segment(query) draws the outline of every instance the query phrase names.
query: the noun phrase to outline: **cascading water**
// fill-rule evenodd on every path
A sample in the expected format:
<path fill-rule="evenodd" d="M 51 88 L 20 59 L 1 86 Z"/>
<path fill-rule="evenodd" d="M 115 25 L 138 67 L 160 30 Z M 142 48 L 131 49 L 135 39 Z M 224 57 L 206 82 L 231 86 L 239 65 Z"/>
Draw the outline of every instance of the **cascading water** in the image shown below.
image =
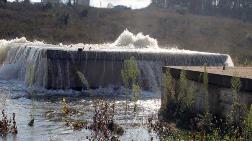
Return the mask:
<path fill-rule="evenodd" d="M 16 113 L 19 132 L 16 137 L 16 140 L 32 141 L 37 140 L 59 140 L 66 141 L 70 140 L 74 141 L 81 140 L 85 140 L 86 136 L 90 136 L 93 131 L 85 129 L 78 131 L 74 131 L 65 126 L 64 122 L 60 120 L 58 116 L 52 118 L 48 111 L 61 112 L 61 103 L 62 95 L 72 100 L 68 104 L 80 110 L 83 110 L 85 114 L 79 118 L 92 122 L 92 117 L 94 113 L 93 105 L 93 101 L 87 97 L 81 97 L 83 93 L 71 89 L 82 89 L 83 85 L 80 80 L 79 72 L 85 76 L 91 88 L 106 87 L 102 89 L 97 89 L 93 94 L 101 95 L 105 93 L 109 95 L 108 100 L 112 95 L 116 101 L 116 114 L 113 120 L 125 129 L 125 133 L 118 139 L 125 141 L 137 140 L 139 141 L 152 140 L 159 140 L 157 133 L 149 133 L 145 123 L 148 122 L 149 117 L 157 119 L 157 115 L 160 105 L 160 97 L 159 88 L 161 84 L 162 66 L 167 65 L 206 65 L 217 66 L 221 65 L 234 66 L 229 55 L 222 54 L 206 53 L 184 50 L 159 48 L 156 40 L 147 36 L 140 34 L 135 35 L 126 30 L 118 38 L 114 43 L 100 44 L 96 44 L 52 45 L 36 41 L 30 42 L 23 38 L 11 40 L 0 40 L 0 61 L 1 65 L 0 72 L 0 101 L 7 95 L 14 98 L 7 98 L 6 107 L 6 111 Z M 135 58 L 140 72 L 139 81 L 142 88 L 149 91 L 142 91 L 137 102 L 138 106 L 138 112 L 136 115 L 130 110 L 126 116 L 124 109 L 125 105 L 125 96 L 119 88 L 122 86 L 121 70 L 123 70 L 124 60 L 130 59 L 131 55 Z M 39 100 L 33 100 L 26 97 L 27 95 L 24 84 L 37 90 L 46 90 L 44 91 L 36 91 L 36 97 Z M 35 127 L 31 127 L 27 126 L 29 119 L 32 110 L 35 118 Z M 131 102 L 128 107 L 133 107 L 135 103 Z M 34 111 L 34 102 L 37 110 Z M 55 91 L 48 89 L 56 89 Z"/>
<path fill-rule="evenodd" d="M 118 87 L 122 86 L 121 71 L 123 68 L 123 61 L 130 58 L 132 55 L 136 59 L 140 74 L 139 80 L 142 87 L 148 90 L 155 90 L 159 89 L 161 82 L 162 70 L 162 66 L 166 65 L 181 66 L 199 66 L 205 64 L 211 66 L 223 66 L 221 65 L 234 66 L 229 55 L 222 54 L 208 53 L 184 50 L 173 49 L 165 49 L 159 48 L 156 40 L 140 33 L 135 35 L 126 30 L 125 30 L 114 43 L 100 44 L 91 44 L 59 45 L 52 45 L 37 41 L 31 42 L 27 41 L 24 37 L 22 38 L 8 41 L 4 40 L 0 40 L 2 66 L 0 72 L 0 79 L 17 79 L 24 82 L 28 85 L 50 89 L 80 89 L 83 87 L 78 77 L 77 71 L 82 72 L 87 79 L 91 87 L 106 87 L 112 85 Z"/>
<path fill-rule="evenodd" d="M 5 54 L 6 58 L 3 60 L 2 65 L 0 72 L 0 79 L 16 79 L 22 81 L 24 81 L 28 86 L 30 82 L 32 84 L 34 80 L 37 80 L 35 84 L 42 86 L 43 86 L 46 78 L 47 67 L 46 58 L 43 58 L 44 53 L 45 55 L 45 51 L 43 48 L 35 47 L 28 47 L 30 43 L 23 38 L 20 39 L 14 40 L 13 40 L 6 44 L 1 44 L 2 51 L 7 53 Z M 39 44 L 35 43 L 38 45 L 41 44 L 38 42 Z"/>

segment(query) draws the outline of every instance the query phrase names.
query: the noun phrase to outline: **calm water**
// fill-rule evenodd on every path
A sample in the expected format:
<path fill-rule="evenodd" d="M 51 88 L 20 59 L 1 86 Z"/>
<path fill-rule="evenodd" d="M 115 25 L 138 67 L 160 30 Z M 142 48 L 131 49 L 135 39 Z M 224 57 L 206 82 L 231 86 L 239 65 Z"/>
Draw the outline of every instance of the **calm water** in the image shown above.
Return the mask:
<path fill-rule="evenodd" d="M 92 132 L 91 130 L 82 129 L 81 131 L 74 130 L 66 126 L 64 121 L 64 117 L 60 115 L 62 104 L 62 98 L 66 98 L 67 102 L 71 108 L 77 109 L 79 111 L 84 112 L 84 115 L 76 115 L 69 118 L 74 119 L 79 119 L 86 120 L 90 123 L 92 122 L 92 118 L 94 114 L 93 102 L 91 97 L 85 97 L 83 93 L 72 91 L 48 91 L 36 92 L 34 98 L 29 97 L 22 83 L 17 81 L 0 81 L 0 89 L 1 109 L 5 108 L 9 117 L 13 111 L 16 115 L 16 120 L 18 129 L 18 133 L 15 137 L 10 133 L 6 138 L 2 138 L 2 140 L 15 141 L 45 141 L 49 140 L 56 141 L 78 141 L 87 140 L 85 136 L 91 136 Z M 116 100 L 116 114 L 114 118 L 116 122 L 124 128 L 125 132 L 120 138 L 120 140 L 149 140 L 152 136 L 154 140 L 158 140 L 156 133 L 149 133 L 146 125 L 148 117 L 157 118 L 157 113 L 160 106 L 160 93 L 142 92 L 140 100 L 138 102 L 138 112 L 134 117 L 133 110 L 133 103 L 129 103 L 131 108 L 127 115 L 125 115 L 124 107 L 125 101 L 125 95 L 119 91 L 115 92 L 108 89 L 92 91 L 93 95 L 99 95 L 108 100 L 113 101 L 114 97 Z M 31 114 L 33 114 L 35 119 L 35 123 L 33 127 L 28 126 L 28 124 L 31 119 Z"/>

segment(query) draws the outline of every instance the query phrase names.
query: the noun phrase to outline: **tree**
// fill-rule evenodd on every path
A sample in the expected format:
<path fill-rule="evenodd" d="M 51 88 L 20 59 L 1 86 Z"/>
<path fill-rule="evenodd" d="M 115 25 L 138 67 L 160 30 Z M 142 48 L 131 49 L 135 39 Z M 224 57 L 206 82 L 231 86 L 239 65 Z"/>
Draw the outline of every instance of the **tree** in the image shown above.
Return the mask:
<path fill-rule="evenodd" d="M 26 4 L 30 4 L 30 0 L 24 0 L 23 2 Z"/>
<path fill-rule="evenodd" d="M 72 1 L 70 0 L 68 0 L 67 5 L 70 6 L 72 5 Z"/>
<path fill-rule="evenodd" d="M 0 0 L 0 3 L 7 3 L 7 0 Z"/>

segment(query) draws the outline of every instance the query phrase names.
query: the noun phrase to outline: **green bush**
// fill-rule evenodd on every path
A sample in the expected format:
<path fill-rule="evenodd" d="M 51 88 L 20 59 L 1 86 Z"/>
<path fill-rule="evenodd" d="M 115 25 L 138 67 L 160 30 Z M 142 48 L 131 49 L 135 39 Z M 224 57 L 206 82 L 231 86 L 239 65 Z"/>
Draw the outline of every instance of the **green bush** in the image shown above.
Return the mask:
<path fill-rule="evenodd" d="M 124 86 L 126 90 L 125 95 L 126 93 L 126 105 L 125 112 L 127 112 L 128 108 L 128 101 L 129 89 L 132 89 L 132 98 L 134 102 L 134 112 L 136 112 L 137 108 L 137 103 L 139 96 L 141 92 L 140 86 L 138 84 L 137 79 L 139 74 L 139 70 L 137 64 L 137 63 L 134 57 L 132 57 L 128 60 L 125 60 L 124 63 L 123 69 L 121 71 L 121 75 L 123 82 Z"/>
<path fill-rule="evenodd" d="M 88 81 L 87 80 L 82 72 L 78 71 L 76 72 L 82 84 L 83 89 L 88 89 L 89 87 Z"/>

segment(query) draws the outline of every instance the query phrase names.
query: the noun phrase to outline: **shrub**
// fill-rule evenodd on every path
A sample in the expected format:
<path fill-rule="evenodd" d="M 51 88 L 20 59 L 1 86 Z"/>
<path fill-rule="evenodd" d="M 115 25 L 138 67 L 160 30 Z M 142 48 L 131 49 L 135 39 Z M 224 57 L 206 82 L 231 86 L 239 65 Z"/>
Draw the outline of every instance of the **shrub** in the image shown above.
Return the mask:
<path fill-rule="evenodd" d="M 82 72 L 78 71 L 76 72 L 82 84 L 82 88 L 85 90 L 89 88 L 89 85 L 87 80 Z"/>
<path fill-rule="evenodd" d="M 206 66 L 204 66 L 203 80 L 204 90 L 204 107 L 205 113 L 209 113 L 209 109 L 208 96 L 208 75 Z"/>
<path fill-rule="evenodd" d="M 128 98 L 129 88 L 132 88 L 132 93 L 134 104 L 134 112 L 136 112 L 138 97 L 139 99 L 139 95 L 141 91 L 141 90 L 137 82 L 137 78 L 139 74 L 139 72 L 138 68 L 137 63 L 134 57 L 132 57 L 128 60 L 125 60 L 124 63 L 123 70 L 121 70 L 121 74 L 124 86 L 125 86 L 126 92 L 126 107 L 125 112 L 127 112 L 128 108 Z"/>
<path fill-rule="evenodd" d="M 240 89 L 241 85 L 241 82 L 239 77 L 237 77 L 237 73 L 235 73 L 231 80 L 232 97 L 233 98 L 232 103 L 231 116 L 230 118 L 231 122 L 239 122 L 240 120 L 241 113 L 240 112 L 241 105 L 239 104 L 238 93 Z"/>
<path fill-rule="evenodd" d="M 93 140 L 110 140 L 113 138 L 113 134 L 112 133 L 116 134 L 121 135 L 124 133 L 124 129 L 115 123 L 113 117 L 114 119 L 115 109 L 115 103 L 111 104 L 108 101 L 100 99 L 98 99 L 94 101 L 94 106 L 95 112 L 93 118 L 93 122 L 91 126 L 90 127 L 94 132 L 93 136 L 92 137 Z"/>
<path fill-rule="evenodd" d="M 68 115 L 70 112 L 70 110 L 65 98 L 63 98 L 62 101 L 62 109 L 61 110 L 63 114 Z"/>
<path fill-rule="evenodd" d="M 191 86 L 189 85 L 187 80 L 186 73 L 183 69 L 180 74 L 179 87 L 179 93 L 177 99 L 178 97 L 178 101 L 182 101 L 179 103 L 181 103 L 185 106 L 181 108 L 189 108 L 190 110 L 192 103 L 193 105 L 194 99 L 194 91 L 193 86 Z M 181 109 L 182 111 L 184 110 L 182 109 Z"/>
<path fill-rule="evenodd" d="M 244 131 L 245 139 L 250 140 L 252 140 L 252 105 L 251 103 L 250 108 L 247 115 L 245 122 L 245 130 Z"/>
<path fill-rule="evenodd" d="M 10 117 L 9 121 L 7 116 L 8 115 L 6 115 L 4 110 L 2 110 L 2 120 L 0 122 L 0 135 L 2 136 L 6 136 L 8 133 L 17 134 L 18 132 L 15 119 L 15 113 L 12 114 L 12 120 Z"/>
<path fill-rule="evenodd" d="M 169 71 L 168 71 L 164 74 L 163 85 L 163 90 L 164 92 L 162 100 L 161 115 L 164 116 L 166 120 L 171 121 L 177 122 L 177 125 L 182 127 L 185 128 L 189 128 L 189 126 L 192 121 L 192 120 L 196 115 L 195 111 L 193 111 L 192 106 L 194 102 L 194 90 L 193 86 L 189 85 L 188 81 L 186 77 L 186 73 L 183 69 L 180 74 L 180 78 L 178 81 L 178 89 L 179 87 L 178 93 L 175 94 L 174 86 L 172 82 L 172 77 Z"/>
<path fill-rule="evenodd" d="M 167 107 L 169 102 L 173 100 L 174 100 L 175 96 L 175 92 L 174 87 L 172 81 L 172 77 L 170 73 L 170 70 L 167 70 L 163 76 L 163 84 L 162 82 L 163 86 L 162 85 L 163 89 L 163 94 L 162 101 L 161 110 L 165 110 Z"/>
<path fill-rule="evenodd" d="M 26 73 L 27 71 L 26 76 L 26 83 L 29 84 L 27 85 L 31 87 L 33 85 L 34 81 L 35 73 L 34 75 L 35 71 L 34 66 L 32 64 L 28 64 L 26 69 L 27 69 Z"/>

